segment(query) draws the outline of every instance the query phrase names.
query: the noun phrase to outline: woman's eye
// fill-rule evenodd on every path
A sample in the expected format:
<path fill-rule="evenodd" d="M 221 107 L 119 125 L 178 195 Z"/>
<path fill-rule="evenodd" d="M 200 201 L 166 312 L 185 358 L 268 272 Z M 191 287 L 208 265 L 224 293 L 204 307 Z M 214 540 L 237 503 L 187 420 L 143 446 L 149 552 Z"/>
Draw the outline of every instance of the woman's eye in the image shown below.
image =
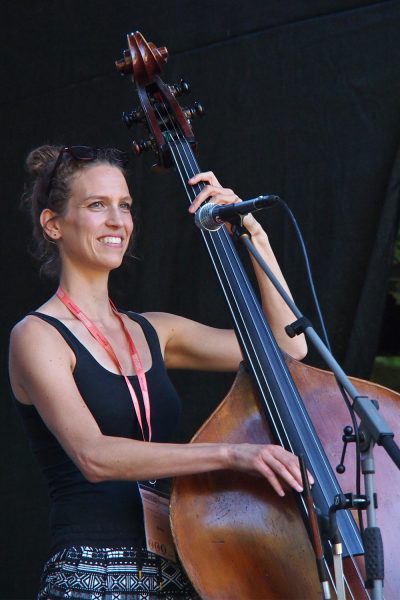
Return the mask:
<path fill-rule="evenodd" d="M 128 202 L 124 203 L 123 202 L 120 206 L 122 210 L 130 212 L 131 208 L 131 204 Z"/>
<path fill-rule="evenodd" d="M 103 204 L 101 201 L 94 201 L 96 202 L 92 202 L 89 206 L 89 208 L 98 209 L 98 208 L 102 208 Z"/>

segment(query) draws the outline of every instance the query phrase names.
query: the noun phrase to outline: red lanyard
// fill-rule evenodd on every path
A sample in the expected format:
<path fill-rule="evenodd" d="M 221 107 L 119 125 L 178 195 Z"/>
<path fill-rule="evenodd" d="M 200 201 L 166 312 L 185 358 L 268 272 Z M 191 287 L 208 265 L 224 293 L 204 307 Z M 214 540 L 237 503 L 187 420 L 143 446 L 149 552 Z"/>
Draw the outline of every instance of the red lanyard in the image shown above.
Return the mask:
<path fill-rule="evenodd" d="M 111 345 L 104 335 L 100 332 L 93 322 L 87 317 L 71 299 L 67 293 L 60 286 L 56 293 L 57 296 L 76 318 L 80 320 L 92 335 L 110 355 L 121 374 L 124 378 L 130 393 L 135 412 L 141 429 L 144 441 L 145 438 L 140 409 L 136 394 L 126 374 L 123 373 L 123 369 Z M 112 310 L 117 317 L 123 329 L 128 345 L 133 365 L 138 378 L 142 394 L 145 410 L 146 419 L 148 427 L 149 441 L 151 441 L 152 434 L 150 412 L 150 402 L 146 378 L 139 356 L 132 339 L 120 315 L 111 300 L 109 300 Z"/>

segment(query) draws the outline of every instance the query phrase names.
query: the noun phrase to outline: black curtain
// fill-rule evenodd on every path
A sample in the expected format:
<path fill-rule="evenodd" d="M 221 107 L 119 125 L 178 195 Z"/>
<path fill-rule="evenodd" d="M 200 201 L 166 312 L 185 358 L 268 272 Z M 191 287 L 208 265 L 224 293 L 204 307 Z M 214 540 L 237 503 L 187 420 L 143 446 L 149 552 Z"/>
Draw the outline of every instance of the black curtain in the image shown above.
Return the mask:
<path fill-rule="evenodd" d="M 163 78 L 170 83 L 185 77 L 192 83 L 192 99 L 204 104 L 208 116 L 194 123 L 199 143 L 199 163 L 205 170 L 214 169 L 221 181 L 246 199 L 262 193 L 277 193 L 290 205 L 302 228 L 335 356 L 349 373 L 368 378 L 379 339 L 394 237 L 399 219 L 400 50 L 400 1 L 393 1 L 311 0 L 195 1 L 144 2 L 91 0 L 23 0 L 1 3 L 2 87 L 0 93 L 2 124 L 2 329 L 1 333 L 3 478 L 2 511 L 3 550 L 0 595 L 3 599 L 32 598 L 47 547 L 47 497 L 40 474 L 28 448 L 10 396 L 6 372 L 8 338 L 10 327 L 54 291 L 54 285 L 38 278 L 37 266 L 29 255 L 30 225 L 17 206 L 24 186 L 23 160 L 30 149 L 47 141 L 63 144 L 115 145 L 128 150 L 132 139 L 140 139 L 140 132 L 125 129 L 119 115 L 137 104 L 131 82 L 119 78 L 113 65 L 126 46 L 125 33 L 137 29 L 158 45 L 166 45 L 171 55 Z M 228 312 L 175 174 L 157 175 L 150 170 L 154 157 L 134 158 L 131 185 L 137 208 L 136 258 L 112 278 L 113 296 L 121 307 L 175 312 L 213 325 L 229 326 Z M 277 208 L 260 214 L 300 309 L 317 325 L 299 249 L 290 223 Z M 231 376 L 173 373 L 186 408 L 179 438 L 185 441 L 218 403 L 231 381 Z M 312 350 L 307 361 L 320 364 Z"/>

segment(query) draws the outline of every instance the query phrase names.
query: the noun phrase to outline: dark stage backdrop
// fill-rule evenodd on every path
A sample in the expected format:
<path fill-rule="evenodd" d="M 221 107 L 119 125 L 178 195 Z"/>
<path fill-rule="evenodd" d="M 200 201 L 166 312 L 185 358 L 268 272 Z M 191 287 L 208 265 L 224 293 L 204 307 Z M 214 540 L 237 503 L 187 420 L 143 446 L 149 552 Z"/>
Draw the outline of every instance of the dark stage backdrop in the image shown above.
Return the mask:
<path fill-rule="evenodd" d="M 3 486 L 1 508 L 2 547 L 0 597 L 6 600 L 33 597 L 47 545 L 47 501 L 42 479 L 29 450 L 10 397 L 5 368 L 9 328 L 28 311 L 39 305 L 55 287 L 38 279 L 37 268 L 28 253 L 30 226 L 17 207 L 24 183 L 23 159 L 31 148 L 48 141 L 66 144 L 116 145 L 127 150 L 135 134 L 124 128 L 119 114 L 136 103 L 132 84 L 116 75 L 113 64 L 125 46 L 125 33 L 137 29 L 158 45 L 167 45 L 171 54 L 164 78 L 172 83 L 184 75 L 192 84 L 192 98 L 204 103 L 208 117 L 196 123 L 202 168 L 215 170 L 220 180 L 243 197 L 275 192 L 285 199 L 297 216 L 307 244 L 319 296 L 336 356 L 351 374 L 368 377 L 379 338 L 393 241 L 399 218 L 400 48 L 400 1 L 372 2 L 357 0 L 255 0 L 115 1 L 93 0 L 15 0 L 1 3 L 2 87 L 0 93 L 2 124 L 2 332 L 1 429 Z M 173 173 L 160 177 L 150 172 L 151 157 L 133 160 L 132 188 L 138 212 L 136 256 L 123 272 L 113 277 L 113 294 L 119 305 L 137 310 L 160 310 L 174 312 L 218 326 L 229 325 L 229 317 L 197 230 L 188 215 L 185 198 Z M 292 228 L 278 209 L 260 214 L 300 308 L 315 321 L 301 258 Z M 174 373 L 185 405 L 180 440 L 188 439 L 222 397 L 232 377 Z"/>

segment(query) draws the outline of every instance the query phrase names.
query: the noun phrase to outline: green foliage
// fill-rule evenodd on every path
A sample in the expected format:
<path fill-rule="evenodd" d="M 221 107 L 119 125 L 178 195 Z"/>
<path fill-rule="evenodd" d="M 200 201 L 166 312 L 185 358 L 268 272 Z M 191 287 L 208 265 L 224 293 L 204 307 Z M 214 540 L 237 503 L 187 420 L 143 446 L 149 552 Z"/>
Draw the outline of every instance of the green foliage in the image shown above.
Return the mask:
<path fill-rule="evenodd" d="M 400 392 L 400 356 L 376 356 L 371 376 L 371 380 L 381 384 L 393 390 Z"/>
<path fill-rule="evenodd" d="M 377 364 L 385 368 L 390 369 L 399 369 L 400 371 L 400 356 L 378 356 L 375 358 L 376 364 Z"/>

